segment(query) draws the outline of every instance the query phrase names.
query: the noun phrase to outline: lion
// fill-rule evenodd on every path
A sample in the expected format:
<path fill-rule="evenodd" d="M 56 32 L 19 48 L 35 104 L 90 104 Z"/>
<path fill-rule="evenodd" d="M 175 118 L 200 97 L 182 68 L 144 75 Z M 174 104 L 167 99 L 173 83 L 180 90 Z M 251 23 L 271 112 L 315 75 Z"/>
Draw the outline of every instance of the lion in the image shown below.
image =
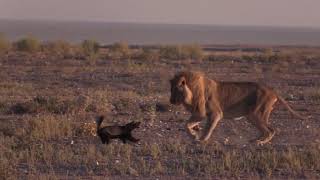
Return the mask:
<path fill-rule="evenodd" d="M 259 146 L 271 141 L 275 134 L 275 130 L 269 125 L 269 118 L 275 103 L 279 100 L 286 108 L 290 112 L 295 116 L 301 119 L 307 119 L 296 112 L 289 106 L 287 102 L 272 89 L 259 83 L 251 82 L 221 82 L 205 77 L 203 73 L 190 71 L 183 71 L 175 74 L 175 76 L 170 80 L 171 86 L 171 92 L 170 103 L 174 105 L 182 105 L 192 114 L 186 125 L 187 132 L 196 140 L 202 142 L 207 142 L 219 122 L 223 118 L 233 118 L 246 117 L 261 132 L 261 136 L 255 141 Z M 202 133 L 200 133 L 199 124 L 204 118 L 207 118 L 207 123 Z"/>

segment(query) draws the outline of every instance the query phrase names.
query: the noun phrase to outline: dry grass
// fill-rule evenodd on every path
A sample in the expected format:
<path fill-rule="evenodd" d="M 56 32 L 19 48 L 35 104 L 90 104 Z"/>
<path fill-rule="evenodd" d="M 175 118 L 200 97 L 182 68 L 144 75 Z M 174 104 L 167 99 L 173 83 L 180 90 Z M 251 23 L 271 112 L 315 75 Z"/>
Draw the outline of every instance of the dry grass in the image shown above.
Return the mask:
<path fill-rule="evenodd" d="M 161 46 L 159 50 L 160 56 L 162 58 L 167 59 L 180 60 L 189 59 L 202 60 L 202 59 L 204 55 L 202 48 L 198 45 L 171 45 L 169 46 Z"/>
<path fill-rule="evenodd" d="M 109 54 L 108 56 L 112 58 L 113 59 L 130 59 L 131 55 L 131 50 L 126 42 L 118 42 L 116 43 L 115 43 L 110 47 Z"/>
<path fill-rule="evenodd" d="M 29 52 L 29 53 L 36 52 L 40 50 L 40 46 L 41 44 L 39 40 L 32 36 L 28 36 L 26 37 L 25 37 L 19 40 L 14 44 L 16 48 L 18 51 L 22 51 Z"/>
<path fill-rule="evenodd" d="M 177 107 L 167 108 L 169 93 L 168 80 L 172 73 L 191 65 L 212 74 L 216 73 L 218 78 L 232 78 L 243 80 L 263 74 L 265 69 L 269 69 L 282 75 L 288 75 L 281 83 L 297 81 L 295 74 L 290 71 L 293 65 L 292 63 L 297 55 L 290 52 L 276 52 L 273 48 L 259 54 L 240 51 L 234 53 L 226 52 L 211 52 L 204 54 L 197 46 L 187 50 L 190 54 L 184 57 L 195 59 L 181 62 L 164 59 L 163 49 L 142 50 L 143 55 L 135 57 L 134 53 L 142 53 L 125 46 L 122 50 L 130 51 L 130 62 L 108 59 L 99 59 L 94 63 L 98 66 L 87 66 L 87 62 L 80 59 L 46 59 L 47 64 L 34 58 L 27 62 L 24 56 L 10 55 L 8 61 L 0 60 L 6 66 L 1 66 L 0 93 L 0 161 L 0 179 L 33 179 L 96 178 L 115 177 L 124 179 L 134 177 L 139 179 L 159 177 L 168 178 L 258 178 L 319 178 L 320 164 L 320 156 L 319 143 L 294 145 L 281 145 L 277 144 L 260 147 L 252 145 L 223 145 L 219 143 L 197 144 L 186 138 L 181 119 L 186 119 L 187 115 Z M 141 127 L 134 132 L 142 141 L 137 144 L 123 144 L 115 139 L 110 145 L 103 145 L 97 137 L 93 136 L 95 129 L 94 116 L 106 113 L 106 123 L 114 123 L 123 124 L 133 120 L 142 122 Z M 314 108 L 318 106 L 310 103 L 319 100 L 320 94 L 316 84 L 314 88 L 298 87 L 307 92 L 304 98 Z M 316 70 L 310 69 L 318 64 L 303 51 L 304 56 L 300 63 L 315 74 Z M 291 129 L 285 129 L 278 138 L 283 138 L 285 133 L 297 133 L 296 127 Z M 175 46 L 173 56 L 167 54 L 165 58 L 181 59 Z M 236 125 L 226 123 L 230 131 L 241 128 Z M 317 137 L 317 122 L 314 122 L 313 136 Z M 232 67 L 236 74 L 225 77 L 224 73 L 230 74 Z M 212 139 L 218 139 L 222 133 L 218 131 Z M 281 110 L 278 117 L 286 119 Z M 201 56 L 205 61 L 196 61 Z M 312 58 L 317 57 L 315 51 Z M 103 56 L 99 50 L 98 55 Z"/>
<path fill-rule="evenodd" d="M 306 90 L 305 94 L 305 98 L 312 101 L 316 101 L 320 102 L 320 88 L 310 88 Z"/>
<path fill-rule="evenodd" d="M 4 35 L 0 33 L 0 54 L 4 53 L 10 50 L 11 46 L 11 44 Z"/>
<path fill-rule="evenodd" d="M 42 51 L 49 54 L 51 56 L 57 56 L 60 58 L 64 59 L 72 57 L 74 57 L 75 51 L 75 46 L 74 46 L 68 42 L 63 40 L 57 40 L 55 41 L 51 41 L 43 44 L 42 47 Z"/>

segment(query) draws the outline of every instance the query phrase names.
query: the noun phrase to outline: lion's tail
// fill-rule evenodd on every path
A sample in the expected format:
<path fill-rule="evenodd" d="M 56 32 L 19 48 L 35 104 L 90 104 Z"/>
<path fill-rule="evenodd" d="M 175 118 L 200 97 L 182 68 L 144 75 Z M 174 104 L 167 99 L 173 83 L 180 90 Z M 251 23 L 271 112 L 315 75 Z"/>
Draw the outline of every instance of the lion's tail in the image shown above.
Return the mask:
<path fill-rule="evenodd" d="M 277 96 L 280 101 L 286 108 L 291 114 L 299 118 L 304 120 L 308 120 L 308 117 L 304 117 L 292 109 L 289 105 L 287 101 L 280 96 L 279 95 Z"/>

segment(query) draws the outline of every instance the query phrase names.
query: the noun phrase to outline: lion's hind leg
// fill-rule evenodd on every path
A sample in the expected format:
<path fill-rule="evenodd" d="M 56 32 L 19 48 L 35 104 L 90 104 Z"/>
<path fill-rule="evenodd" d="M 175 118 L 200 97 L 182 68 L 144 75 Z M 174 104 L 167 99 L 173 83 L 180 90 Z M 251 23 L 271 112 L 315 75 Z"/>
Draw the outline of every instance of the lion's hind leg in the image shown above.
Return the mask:
<path fill-rule="evenodd" d="M 255 109 L 254 113 L 249 116 L 249 118 L 255 125 L 260 131 L 262 134 L 262 136 L 255 142 L 259 145 L 262 145 L 270 141 L 271 141 L 275 134 L 275 132 L 273 128 L 269 126 L 269 118 L 271 113 L 273 109 L 273 106 L 277 100 L 276 98 L 266 98 L 265 96 L 264 102 L 259 106 L 259 109 Z"/>
<path fill-rule="evenodd" d="M 269 142 L 270 141 L 271 141 L 275 134 L 275 131 L 271 131 L 273 132 L 269 132 L 271 133 L 269 134 L 262 139 L 259 139 L 256 141 L 257 145 L 264 145 L 264 144 Z"/>
<path fill-rule="evenodd" d="M 251 115 L 247 117 L 257 128 L 260 131 L 261 135 L 255 140 L 258 145 L 262 145 L 270 141 L 274 135 L 274 133 L 272 133 L 268 127 L 265 122 L 264 122 L 256 115 Z"/>

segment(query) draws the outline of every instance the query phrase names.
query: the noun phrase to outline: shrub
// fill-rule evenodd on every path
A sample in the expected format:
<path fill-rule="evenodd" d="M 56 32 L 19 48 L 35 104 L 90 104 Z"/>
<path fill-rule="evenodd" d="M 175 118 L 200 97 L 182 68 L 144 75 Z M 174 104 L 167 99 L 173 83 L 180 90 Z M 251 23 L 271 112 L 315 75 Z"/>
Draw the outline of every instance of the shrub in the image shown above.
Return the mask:
<path fill-rule="evenodd" d="M 147 48 L 143 48 L 140 53 L 138 57 L 139 59 L 152 61 L 157 60 L 159 60 L 159 53 L 157 51 Z"/>
<path fill-rule="evenodd" d="M 60 56 L 67 57 L 71 55 L 73 50 L 72 46 L 69 42 L 62 40 L 56 40 L 58 41 L 48 42 L 48 43 L 44 45 L 44 51 L 45 51 L 52 54 Z"/>
<path fill-rule="evenodd" d="M 180 46 L 172 45 L 167 45 L 169 46 L 164 46 L 160 47 L 160 56 L 161 58 L 170 59 L 176 60 L 181 59 L 181 50 Z"/>
<path fill-rule="evenodd" d="M 202 48 L 198 45 L 185 45 L 187 46 L 182 46 L 182 50 L 184 55 L 191 59 L 194 59 L 199 60 L 203 58 L 203 52 Z"/>
<path fill-rule="evenodd" d="M 10 43 L 6 38 L 4 35 L 0 34 L 0 53 L 3 53 L 7 51 L 11 48 L 11 44 Z"/>
<path fill-rule="evenodd" d="M 39 40 L 31 36 L 27 36 L 27 37 L 21 39 L 17 41 L 15 45 L 18 51 L 33 52 L 35 52 L 39 50 L 40 48 L 40 44 Z"/>
<path fill-rule="evenodd" d="M 263 50 L 263 52 L 265 56 L 270 57 L 274 55 L 274 50 L 271 48 L 267 48 Z"/>
<path fill-rule="evenodd" d="M 99 49 L 99 43 L 95 42 L 97 41 L 91 40 L 84 40 L 81 45 L 82 49 L 82 53 L 86 56 L 87 56 L 87 59 L 91 65 L 95 64 L 96 62 L 97 57 Z"/>
<path fill-rule="evenodd" d="M 171 45 L 167 46 L 164 46 L 160 47 L 160 54 L 161 58 L 177 60 L 180 59 L 195 59 L 199 60 L 203 58 L 203 52 L 202 48 L 198 45 L 181 45 L 183 46 L 177 45 Z"/>
<path fill-rule="evenodd" d="M 131 52 L 129 47 L 127 43 L 125 42 L 118 42 L 111 45 L 110 49 L 110 53 L 111 57 L 117 59 L 121 59 L 130 58 Z"/>
<path fill-rule="evenodd" d="M 99 43 L 93 40 L 84 40 L 81 45 L 82 47 L 83 53 L 88 56 L 91 56 L 97 54 L 99 50 Z"/>

